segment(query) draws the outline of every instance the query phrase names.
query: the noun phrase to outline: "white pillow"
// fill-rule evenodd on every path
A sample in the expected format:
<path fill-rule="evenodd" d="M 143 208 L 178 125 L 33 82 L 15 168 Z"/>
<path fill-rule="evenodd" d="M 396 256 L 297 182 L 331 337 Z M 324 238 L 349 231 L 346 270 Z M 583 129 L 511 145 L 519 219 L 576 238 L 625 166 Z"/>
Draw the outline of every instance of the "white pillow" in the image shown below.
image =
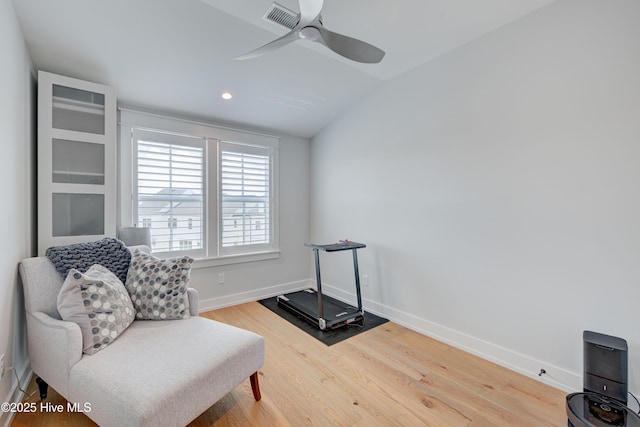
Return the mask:
<path fill-rule="evenodd" d="M 57 302 L 58 310 L 63 320 L 77 323 L 81 328 L 83 339 L 83 352 L 87 354 L 93 354 L 104 348 L 116 339 L 133 321 L 135 317 L 135 312 L 130 298 L 124 286 L 117 276 L 106 268 L 98 264 L 94 264 L 84 274 L 74 268 L 70 270 L 58 295 Z"/>

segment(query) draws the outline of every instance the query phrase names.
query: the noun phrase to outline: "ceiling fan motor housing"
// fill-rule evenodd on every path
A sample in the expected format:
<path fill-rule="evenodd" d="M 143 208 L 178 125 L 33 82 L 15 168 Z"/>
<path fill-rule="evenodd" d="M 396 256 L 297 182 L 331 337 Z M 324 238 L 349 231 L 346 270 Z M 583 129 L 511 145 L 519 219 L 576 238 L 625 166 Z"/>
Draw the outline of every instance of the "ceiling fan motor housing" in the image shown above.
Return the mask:
<path fill-rule="evenodd" d="M 320 36 L 320 32 L 317 28 L 310 26 L 309 26 L 302 28 L 299 32 L 299 37 L 306 40 L 313 41 L 317 40 Z"/>

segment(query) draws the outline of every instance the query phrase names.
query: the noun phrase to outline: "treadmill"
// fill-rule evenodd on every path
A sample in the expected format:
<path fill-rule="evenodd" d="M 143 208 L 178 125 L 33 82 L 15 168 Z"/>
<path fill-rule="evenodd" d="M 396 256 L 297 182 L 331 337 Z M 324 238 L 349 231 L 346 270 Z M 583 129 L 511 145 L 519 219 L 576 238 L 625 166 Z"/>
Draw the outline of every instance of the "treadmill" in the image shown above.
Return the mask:
<path fill-rule="evenodd" d="M 318 245 L 310 243 L 304 244 L 314 250 L 317 290 L 308 289 L 284 295 L 277 296 L 277 304 L 318 327 L 320 330 L 335 329 L 353 323 L 364 323 L 364 312 L 362 305 L 357 254 L 357 249 L 366 248 L 365 244 L 355 242 L 347 240 L 341 241 L 337 243 L 324 245 Z M 322 288 L 319 258 L 319 251 L 335 252 L 351 250 L 353 256 L 357 301 L 357 307 L 353 306 L 322 294 Z"/>

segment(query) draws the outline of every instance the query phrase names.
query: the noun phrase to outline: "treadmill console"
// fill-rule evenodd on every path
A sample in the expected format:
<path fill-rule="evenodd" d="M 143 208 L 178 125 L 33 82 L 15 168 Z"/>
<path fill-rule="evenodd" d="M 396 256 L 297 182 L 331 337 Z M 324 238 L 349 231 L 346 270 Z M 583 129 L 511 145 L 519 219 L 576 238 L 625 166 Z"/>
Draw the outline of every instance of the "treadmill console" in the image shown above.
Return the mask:
<path fill-rule="evenodd" d="M 305 246 L 329 252 L 348 250 L 355 249 L 365 248 L 366 246 L 365 244 L 351 241 L 349 240 L 339 241 L 339 242 L 332 244 L 319 245 L 310 243 L 305 243 Z"/>

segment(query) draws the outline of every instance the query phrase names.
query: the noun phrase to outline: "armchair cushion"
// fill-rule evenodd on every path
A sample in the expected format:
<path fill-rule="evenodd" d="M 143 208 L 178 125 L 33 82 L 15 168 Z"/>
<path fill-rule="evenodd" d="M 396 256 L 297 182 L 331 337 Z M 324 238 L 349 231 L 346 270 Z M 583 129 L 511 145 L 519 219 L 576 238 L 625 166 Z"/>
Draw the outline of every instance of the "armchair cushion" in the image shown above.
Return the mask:
<path fill-rule="evenodd" d="M 139 427 L 182 426 L 186 425 L 261 367 L 264 361 L 264 339 L 251 332 L 201 317 L 193 317 L 189 319 L 158 322 L 136 320 L 114 344 L 92 356 L 84 356 L 69 372 L 69 401 L 78 403 L 81 408 L 88 401 L 91 405 L 91 412 L 87 414 L 102 427 L 131 426 Z"/>
<path fill-rule="evenodd" d="M 111 272 L 103 266 L 97 264 L 92 266 L 84 273 L 71 269 L 58 295 L 57 302 L 58 310 L 63 320 L 75 322 L 80 326 L 83 338 L 83 352 L 87 354 L 94 354 L 113 342 L 134 320 L 135 312 L 129 296 L 122 282 Z"/>
<path fill-rule="evenodd" d="M 190 317 L 189 302 L 187 291 L 193 259 L 187 256 L 173 259 L 160 259 L 137 250 L 133 252 L 125 286 L 130 296 L 136 311 L 136 320 L 167 320 L 186 319 Z"/>

